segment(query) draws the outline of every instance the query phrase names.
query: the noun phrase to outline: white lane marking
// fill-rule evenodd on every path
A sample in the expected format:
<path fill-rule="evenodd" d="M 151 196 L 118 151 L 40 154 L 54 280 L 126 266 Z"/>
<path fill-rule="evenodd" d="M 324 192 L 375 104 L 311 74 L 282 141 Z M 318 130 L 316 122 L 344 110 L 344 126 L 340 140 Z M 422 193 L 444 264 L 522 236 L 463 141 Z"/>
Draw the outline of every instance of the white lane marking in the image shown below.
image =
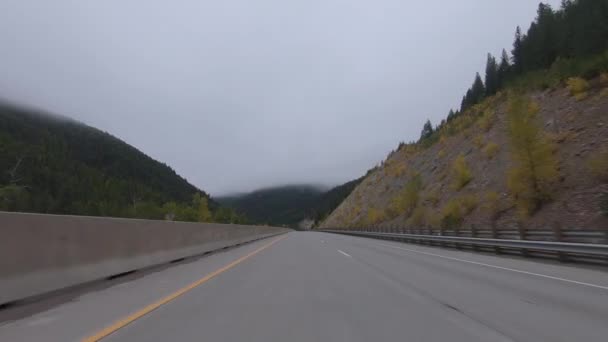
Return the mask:
<path fill-rule="evenodd" d="M 352 259 L 352 256 L 346 253 L 341 250 L 338 250 L 338 252 L 348 257 L 351 257 Z"/>
<path fill-rule="evenodd" d="M 504 267 L 488 264 L 473 261 L 451 257 L 449 257 L 433 253 L 426 252 L 385 244 L 380 244 L 380 245 L 421 254 L 428 255 L 450 260 L 473 264 L 486 267 L 498 269 L 529 275 L 570 283 L 591 287 L 606 290 L 608 290 L 608 286 L 604 286 L 582 282 L 563 278 L 546 275 L 537 273 L 520 270 Z"/>

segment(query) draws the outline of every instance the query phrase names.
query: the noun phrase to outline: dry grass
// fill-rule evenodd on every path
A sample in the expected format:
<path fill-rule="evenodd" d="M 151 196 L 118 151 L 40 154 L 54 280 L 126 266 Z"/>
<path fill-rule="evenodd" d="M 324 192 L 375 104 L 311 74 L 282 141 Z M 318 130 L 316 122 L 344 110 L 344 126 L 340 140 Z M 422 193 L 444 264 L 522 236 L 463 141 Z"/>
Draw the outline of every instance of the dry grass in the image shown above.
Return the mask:
<path fill-rule="evenodd" d="M 578 101 L 585 99 L 588 95 L 587 91 L 589 90 L 590 86 L 589 82 L 582 78 L 578 77 L 572 77 L 567 80 L 567 85 L 570 92 L 573 97 Z"/>
<path fill-rule="evenodd" d="M 608 182 L 608 150 L 599 151 L 595 152 L 592 156 L 590 156 L 587 162 L 588 167 L 591 172 L 594 176 L 594 177 L 603 182 Z"/>
<path fill-rule="evenodd" d="M 480 149 L 484 146 L 485 142 L 484 143 L 484 138 L 482 135 L 478 135 L 473 138 L 473 143 L 476 147 Z"/>
<path fill-rule="evenodd" d="M 460 190 L 465 186 L 471 181 L 473 177 L 471 171 L 468 166 L 464 157 L 461 153 L 455 160 L 452 165 L 452 169 L 453 175 L 452 185 L 455 190 Z"/>
<path fill-rule="evenodd" d="M 493 191 L 487 191 L 484 195 L 482 207 L 483 210 L 490 214 L 491 217 L 495 217 L 499 210 L 499 195 L 497 192 Z"/>
<path fill-rule="evenodd" d="M 479 119 L 477 124 L 480 128 L 481 129 L 485 132 L 489 131 L 492 127 L 495 121 L 496 120 L 494 111 L 490 110 L 486 110 L 483 114 Z"/>
<path fill-rule="evenodd" d="M 489 142 L 485 147 L 483 150 L 483 152 L 486 157 L 486 158 L 491 159 L 495 157 L 498 152 L 500 148 L 499 145 L 493 142 Z"/>

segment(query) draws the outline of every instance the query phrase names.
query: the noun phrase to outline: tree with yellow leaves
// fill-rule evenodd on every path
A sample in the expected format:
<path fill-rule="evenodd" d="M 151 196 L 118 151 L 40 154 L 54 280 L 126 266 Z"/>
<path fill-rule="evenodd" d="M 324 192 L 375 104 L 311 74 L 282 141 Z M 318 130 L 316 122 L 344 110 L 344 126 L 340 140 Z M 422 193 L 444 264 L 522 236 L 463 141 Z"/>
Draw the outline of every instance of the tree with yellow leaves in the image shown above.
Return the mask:
<path fill-rule="evenodd" d="M 515 199 L 516 204 L 522 216 L 529 216 L 539 209 L 542 204 L 551 198 L 551 185 L 558 177 L 558 163 L 553 153 L 554 148 L 550 141 L 541 128 L 537 117 L 539 110 L 538 105 L 527 97 L 517 96 L 510 101 L 508 109 L 508 135 L 510 142 L 510 151 L 514 166 L 508 170 L 507 185 Z"/>

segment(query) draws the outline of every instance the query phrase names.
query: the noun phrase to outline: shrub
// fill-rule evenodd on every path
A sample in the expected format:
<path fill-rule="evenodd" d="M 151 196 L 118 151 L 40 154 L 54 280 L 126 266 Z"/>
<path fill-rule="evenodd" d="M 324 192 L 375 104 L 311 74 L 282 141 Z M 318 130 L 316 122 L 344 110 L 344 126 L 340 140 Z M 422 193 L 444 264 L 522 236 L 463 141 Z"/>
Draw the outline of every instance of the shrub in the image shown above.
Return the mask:
<path fill-rule="evenodd" d="M 600 83 L 603 85 L 608 85 L 608 72 L 602 72 L 600 76 Z"/>
<path fill-rule="evenodd" d="M 495 120 L 495 116 L 494 111 L 490 110 L 486 110 L 480 118 L 478 122 L 478 126 L 484 131 L 486 132 L 490 130 Z"/>
<path fill-rule="evenodd" d="M 439 194 L 440 196 L 439 188 L 434 188 L 425 196 L 425 200 L 432 204 L 434 206 L 436 206 L 438 204 L 439 200 Z"/>
<path fill-rule="evenodd" d="M 426 209 L 424 206 L 418 205 L 412 212 L 412 213 L 408 221 L 408 225 L 413 226 L 421 226 L 426 224 Z"/>
<path fill-rule="evenodd" d="M 460 205 L 456 199 L 452 199 L 445 205 L 441 212 L 441 227 L 446 228 L 453 228 L 458 226 L 462 223 L 463 217 L 462 210 Z"/>
<path fill-rule="evenodd" d="M 400 177 L 404 175 L 406 173 L 407 169 L 407 165 L 403 162 L 396 162 L 389 164 L 386 168 L 386 172 L 389 176 L 394 177 Z"/>
<path fill-rule="evenodd" d="M 494 157 L 495 157 L 499 150 L 499 145 L 493 142 L 489 142 L 485 147 L 483 150 L 484 155 L 489 159 L 491 159 Z"/>
<path fill-rule="evenodd" d="M 438 152 L 437 157 L 440 158 L 444 158 L 446 155 L 446 151 L 443 149 L 442 149 Z"/>
<path fill-rule="evenodd" d="M 468 194 L 470 195 L 465 195 L 461 197 L 458 199 L 460 203 L 464 217 L 465 216 L 469 214 L 477 207 L 478 203 L 478 198 L 473 194 Z"/>
<path fill-rule="evenodd" d="M 382 210 L 374 208 L 370 208 L 367 213 L 367 218 L 366 223 L 371 225 L 379 223 L 385 221 L 386 218 L 384 213 Z"/>
<path fill-rule="evenodd" d="M 558 178 L 558 168 L 557 161 L 553 154 L 554 148 L 540 127 L 537 121 L 538 105 L 524 97 L 516 97 L 510 101 L 508 111 L 508 135 L 510 143 L 511 154 L 514 165 L 508 172 L 507 186 L 514 197 L 521 216 L 527 216 L 533 213 L 546 201 L 551 198 L 551 183 Z"/>
<path fill-rule="evenodd" d="M 574 96 L 576 100 L 581 100 L 587 97 L 587 91 L 590 87 L 589 82 L 582 78 L 578 77 L 570 77 L 567 81 L 568 88 L 572 96 Z"/>
<path fill-rule="evenodd" d="M 478 135 L 474 137 L 473 142 L 476 147 L 481 149 L 484 145 L 484 140 L 482 135 Z"/>
<path fill-rule="evenodd" d="M 493 191 L 489 191 L 484 194 L 482 209 L 490 214 L 491 217 L 496 217 L 494 216 L 498 213 L 499 207 L 499 195 L 497 192 Z"/>
<path fill-rule="evenodd" d="M 460 190 L 469 183 L 473 179 L 472 174 L 465 160 L 464 155 L 460 154 L 455 160 L 452 165 L 453 175 L 453 181 L 452 185 L 455 190 Z"/>
<path fill-rule="evenodd" d="M 404 214 L 408 216 L 418 203 L 419 193 L 422 187 L 422 180 L 419 174 L 416 174 L 409 180 L 400 194 L 393 199 L 390 207 L 390 211 L 393 216 Z"/>
<path fill-rule="evenodd" d="M 587 163 L 590 170 L 593 175 L 598 179 L 602 181 L 608 182 L 608 150 L 604 150 L 594 155 L 589 158 Z"/>

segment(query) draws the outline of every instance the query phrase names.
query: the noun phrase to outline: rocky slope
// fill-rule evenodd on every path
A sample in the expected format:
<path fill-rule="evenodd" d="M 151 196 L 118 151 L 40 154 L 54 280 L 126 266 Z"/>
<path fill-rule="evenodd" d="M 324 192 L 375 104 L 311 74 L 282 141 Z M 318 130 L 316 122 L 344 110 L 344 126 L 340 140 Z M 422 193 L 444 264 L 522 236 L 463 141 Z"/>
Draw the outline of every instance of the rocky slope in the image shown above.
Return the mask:
<path fill-rule="evenodd" d="M 608 89 L 605 75 L 603 82 L 597 79 L 590 82 L 590 89 L 578 94 L 565 86 L 543 91 L 529 92 L 525 95 L 539 108 L 534 121 L 550 145 L 556 163 L 557 176 L 549 182 L 549 196 L 543 199 L 542 205 L 526 214 L 518 209 L 518 197 L 508 183 L 509 174 L 514 166 L 513 144 L 509 134 L 509 104 L 514 95 L 505 91 L 487 99 L 456 120 L 449 122 L 443 127 L 438 141 L 428 146 L 417 144 L 402 145 L 398 150 L 391 153 L 383 164 L 365 178 L 342 204 L 322 223 L 321 228 L 347 227 L 368 225 L 414 227 L 487 227 L 493 225 L 501 229 L 513 229 L 521 226 L 532 229 L 556 226 L 571 229 L 608 227 L 607 207 L 608 197 L 608 180 L 606 174 L 608 167 Z M 458 187 L 459 168 L 469 172 L 469 178 Z"/>

